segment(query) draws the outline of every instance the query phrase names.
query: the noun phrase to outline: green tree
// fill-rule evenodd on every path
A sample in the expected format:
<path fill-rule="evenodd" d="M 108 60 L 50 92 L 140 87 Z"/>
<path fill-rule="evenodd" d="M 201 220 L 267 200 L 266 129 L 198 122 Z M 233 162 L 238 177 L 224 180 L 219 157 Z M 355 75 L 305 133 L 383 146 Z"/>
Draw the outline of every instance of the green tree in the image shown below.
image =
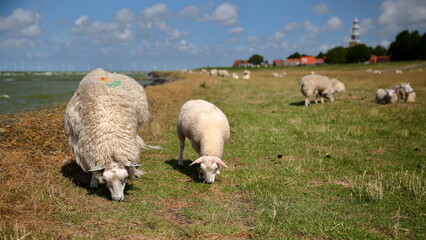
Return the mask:
<path fill-rule="evenodd" d="M 377 46 L 370 51 L 372 51 L 372 55 L 379 56 L 386 56 L 388 54 L 388 50 L 384 47 L 379 45 Z"/>
<path fill-rule="evenodd" d="M 300 52 L 296 52 L 287 57 L 288 58 L 292 59 L 293 58 L 299 58 L 302 56 L 298 53 Z"/>
<path fill-rule="evenodd" d="M 351 63 L 356 63 L 365 62 L 369 60 L 371 56 L 371 48 L 363 44 L 359 44 L 359 45 L 354 46 L 347 49 L 346 56 L 346 62 Z"/>
<path fill-rule="evenodd" d="M 327 51 L 325 61 L 332 64 L 335 63 L 341 64 L 342 63 L 346 63 L 346 57 L 347 49 L 341 46 L 337 47 L 336 47 Z"/>
<path fill-rule="evenodd" d="M 317 58 L 321 58 L 325 57 L 325 55 L 322 51 L 315 57 Z"/>
<path fill-rule="evenodd" d="M 424 33 L 421 38 L 419 46 L 419 54 L 421 59 L 425 60 L 426 58 L 426 33 Z"/>
<path fill-rule="evenodd" d="M 254 65 L 258 65 L 262 63 L 264 61 L 264 57 L 258 54 L 255 54 L 251 56 L 248 60 L 248 62 L 254 64 Z"/>
<path fill-rule="evenodd" d="M 396 36 L 395 42 L 392 42 L 389 48 L 389 52 L 392 60 L 397 61 L 411 60 L 420 59 L 421 54 L 420 51 L 420 46 L 422 35 L 421 37 L 418 31 L 413 31 L 411 34 L 408 30 L 404 30 Z"/>

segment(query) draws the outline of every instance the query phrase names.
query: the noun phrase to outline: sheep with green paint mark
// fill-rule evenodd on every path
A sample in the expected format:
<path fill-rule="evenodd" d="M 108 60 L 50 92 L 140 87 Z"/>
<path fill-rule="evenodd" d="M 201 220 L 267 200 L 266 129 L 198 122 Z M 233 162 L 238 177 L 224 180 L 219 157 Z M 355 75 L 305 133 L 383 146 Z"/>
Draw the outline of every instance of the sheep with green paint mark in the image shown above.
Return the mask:
<path fill-rule="evenodd" d="M 128 177 L 138 177 L 142 175 L 143 171 L 138 170 L 141 149 L 148 147 L 136 132 L 149 120 L 149 115 L 147 98 L 143 87 L 133 79 L 125 75 L 107 72 L 102 69 L 96 69 L 85 76 L 81 81 L 75 93 L 71 99 L 66 109 L 65 120 L 66 133 L 77 163 L 84 171 L 92 174 L 90 188 L 98 188 L 98 183 L 105 183 L 109 189 L 113 200 L 124 201 L 124 189 Z"/>

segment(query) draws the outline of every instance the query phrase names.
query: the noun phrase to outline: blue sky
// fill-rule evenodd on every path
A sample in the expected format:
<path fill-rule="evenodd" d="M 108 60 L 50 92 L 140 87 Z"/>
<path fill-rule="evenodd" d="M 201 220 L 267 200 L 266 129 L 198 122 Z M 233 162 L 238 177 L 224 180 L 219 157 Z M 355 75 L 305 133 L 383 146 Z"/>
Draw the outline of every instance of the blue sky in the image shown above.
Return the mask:
<path fill-rule="evenodd" d="M 396 34 L 405 29 L 418 30 L 423 34 L 426 30 L 426 0 L 302 0 L 298 1 L 272 0 L 265 1 L 253 0 L 219 1 L 180 0 L 172 1 L 128 0 L 71 0 L 0 0 L 0 70 L 86 70 L 98 67 L 113 71 L 126 70 L 166 70 L 183 69 L 210 66 L 230 66 L 235 59 L 247 59 L 254 54 L 260 54 L 270 61 L 280 58 L 284 59 L 296 51 L 310 55 L 315 55 L 337 46 L 347 46 L 350 36 L 352 22 L 355 17 L 360 19 L 361 42 L 371 46 L 382 45 L 386 47 L 395 39 Z"/>

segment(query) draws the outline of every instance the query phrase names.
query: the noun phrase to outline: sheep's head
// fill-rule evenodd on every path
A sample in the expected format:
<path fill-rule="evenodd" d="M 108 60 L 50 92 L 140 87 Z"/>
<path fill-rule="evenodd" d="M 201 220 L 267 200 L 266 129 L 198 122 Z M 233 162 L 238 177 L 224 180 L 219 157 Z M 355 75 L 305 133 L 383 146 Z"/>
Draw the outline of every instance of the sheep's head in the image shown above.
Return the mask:
<path fill-rule="evenodd" d="M 137 163 L 128 162 L 124 165 L 116 162 L 112 162 L 103 167 L 96 167 L 88 171 L 94 173 L 100 183 L 105 183 L 110 191 L 112 200 L 119 201 L 124 201 L 124 191 L 127 181 L 129 175 L 128 168 L 134 168 L 139 166 Z"/>
<path fill-rule="evenodd" d="M 222 166 L 227 167 L 225 163 L 219 158 L 214 156 L 202 156 L 190 164 L 190 166 L 194 164 L 200 163 L 199 174 L 199 180 L 205 183 L 213 183 L 215 180 L 215 176 L 219 174 L 220 172 L 220 166 Z"/>
<path fill-rule="evenodd" d="M 345 92 L 345 88 L 344 84 L 337 79 L 334 78 L 329 80 L 331 81 L 334 91 L 335 89 L 335 92 L 339 93 L 341 92 Z"/>
<path fill-rule="evenodd" d="M 405 83 L 405 82 L 399 85 L 404 89 L 404 91 L 407 93 L 412 93 L 414 91 L 412 87 L 411 87 L 409 83 Z"/>

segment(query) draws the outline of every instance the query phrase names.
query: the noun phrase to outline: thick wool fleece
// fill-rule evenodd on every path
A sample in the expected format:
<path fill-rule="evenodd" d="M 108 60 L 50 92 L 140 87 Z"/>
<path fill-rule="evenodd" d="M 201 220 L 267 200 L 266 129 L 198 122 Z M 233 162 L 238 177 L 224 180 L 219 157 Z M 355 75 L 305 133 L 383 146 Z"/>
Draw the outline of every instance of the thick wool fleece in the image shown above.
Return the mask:
<path fill-rule="evenodd" d="M 182 106 L 179 117 L 177 127 L 178 135 L 185 136 L 190 140 L 195 151 L 201 156 L 215 156 L 221 158 L 223 153 L 224 144 L 230 139 L 230 129 L 228 121 L 224 113 L 216 106 L 204 100 L 190 100 Z"/>
<path fill-rule="evenodd" d="M 75 154 L 77 162 L 82 168 L 86 172 L 96 166 L 103 167 L 109 162 L 114 161 L 124 164 L 129 161 L 138 162 L 141 149 L 144 145 L 143 140 L 137 135 L 137 129 L 149 120 L 148 104 L 145 92 L 142 86 L 133 79 L 125 75 L 107 72 L 102 69 L 96 69 L 84 77 L 80 83 L 78 88 L 69 103 L 66 110 L 65 121 L 66 131 L 69 138 L 69 142 Z"/>
<path fill-rule="evenodd" d="M 312 96 L 316 93 L 321 93 L 321 94 L 326 96 L 328 95 L 332 95 L 334 92 L 332 85 L 328 77 L 323 76 L 319 75 L 307 75 L 303 77 L 302 76 L 300 83 L 300 89 L 302 93 L 305 97 L 308 97 Z"/>

